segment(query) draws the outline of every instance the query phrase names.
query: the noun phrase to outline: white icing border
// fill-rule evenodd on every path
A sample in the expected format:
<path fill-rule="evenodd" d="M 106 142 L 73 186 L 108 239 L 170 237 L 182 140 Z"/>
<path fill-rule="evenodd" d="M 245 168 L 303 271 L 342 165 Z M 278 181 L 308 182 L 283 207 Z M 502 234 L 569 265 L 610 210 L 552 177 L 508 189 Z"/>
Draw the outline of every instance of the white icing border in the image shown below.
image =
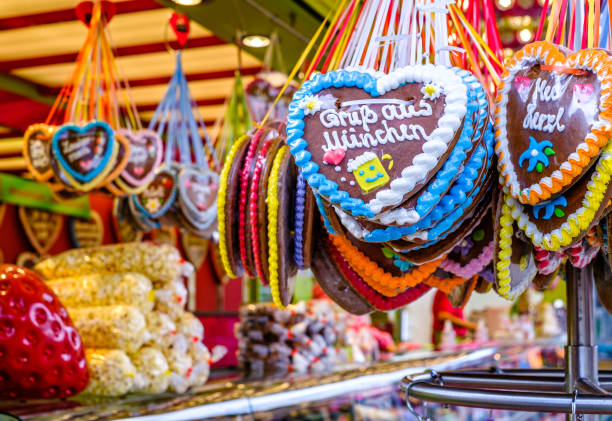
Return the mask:
<path fill-rule="evenodd" d="M 521 196 L 521 190 L 514 167 L 510 158 L 509 142 L 506 129 L 507 121 L 507 112 L 508 94 L 513 85 L 516 74 L 527 66 L 537 63 L 554 65 L 559 63 L 552 63 L 548 56 L 541 57 L 542 44 L 537 51 L 537 56 L 531 55 L 526 55 L 512 67 L 505 68 L 508 74 L 502 79 L 503 83 L 498 95 L 495 113 L 495 137 L 496 141 L 495 150 L 498 157 L 498 170 L 504 178 L 503 185 L 510 187 L 510 196 L 518 200 Z M 580 157 L 577 152 L 579 150 L 588 151 L 589 148 L 585 141 L 577 145 L 576 152 L 571 153 L 565 161 L 549 176 L 541 178 L 539 182 L 526 188 L 535 191 L 538 195 L 542 195 L 541 183 L 552 189 L 553 180 L 563 180 L 563 174 L 561 170 L 572 171 L 571 161 L 580 161 Z M 581 63 L 577 63 L 573 60 L 568 60 L 569 67 L 592 71 L 600 82 L 602 94 L 611 88 L 610 83 L 605 83 L 600 76 L 600 72 L 604 63 L 593 60 L 593 66 L 588 66 Z M 585 139 L 594 137 L 593 130 L 603 127 L 608 131 L 612 128 L 609 122 L 600 120 L 602 95 L 598 102 L 598 113 Z"/>
<path fill-rule="evenodd" d="M 390 182 L 390 189 L 385 189 L 377 192 L 376 197 L 370 200 L 368 204 L 373 213 L 378 214 L 386 207 L 400 205 L 404 200 L 404 195 L 415 188 L 417 184 L 425 180 L 431 171 L 439 162 L 440 157 L 447 151 L 448 145 L 461 127 L 465 115 L 467 111 L 467 86 L 461 77 L 450 68 L 428 64 L 423 66 L 407 66 L 377 79 L 377 88 L 379 95 L 398 88 L 405 83 L 437 83 L 443 91 L 445 96 L 444 114 L 438 119 L 438 127 L 431 132 L 429 139 L 422 146 L 422 152 L 413 157 L 412 164 L 404 168 L 400 177 Z"/>

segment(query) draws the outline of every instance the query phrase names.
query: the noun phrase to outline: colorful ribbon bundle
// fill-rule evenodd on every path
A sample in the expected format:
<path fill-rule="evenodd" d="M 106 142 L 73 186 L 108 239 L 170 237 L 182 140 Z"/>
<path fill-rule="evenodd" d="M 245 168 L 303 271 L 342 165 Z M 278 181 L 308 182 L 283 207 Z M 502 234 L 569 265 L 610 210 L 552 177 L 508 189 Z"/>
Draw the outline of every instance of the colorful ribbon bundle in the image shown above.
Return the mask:
<path fill-rule="evenodd" d="M 24 137 L 24 153 L 27 167 L 37 180 L 47 183 L 60 198 L 84 194 L 95 189 L 103 189 L 119 197 L 144 187 L 159 164 L 162 153 L 160 139 L 154 132 L 140 131 L 141 125 L 137 112 L 129 96 L 127 83 L 120 75 L 107 32 L 106 23 L 107 9 L 113 7 L 112 3 L 95 1 L 92 6 L 88 35 L 78 55 L 73 73 L 61 90 L 44 124 L 33 124 L 26 131 Z"/>
<path fill-rule="evenodd" d="M 218 161 L 195 102 L 189 90 L 187 80 L 183 71 L 181 59 L 181 51 L 176 51 L 176 67 L 164 96 L 157 108 L 149 125 L 149 129 L 165 140 L 164 163 L 155 173 L 150 183 L 141 191 L 128 197 L 123 204 L 118 204 L 116 208 L 118 215 L 124 215 L 123 210 L 126 205 L 129 210 L 129 218 L 143 231 L 148 231 L 161 226 L 178 226 L 203 237 L 211 236 L 216 227 L 216 207 L 219 176 L 215 170 L 219 167 Z"/>
<path fill-rule="evenodd" d="M 497 291 L 506 298 L 514 298 L 526 288 L 532 280 L 541 287 L 548 286 L 564 260 L 580 268 L 590 263 L 597 254 L 604 239 L 598 222 L 609 212 L 612 195 L 612 111 L 609 93 L 612 88 L 612 62 L 608 51 L 598 49 L 598 44 L 609 45 L 609 32 L 599 32 L 609 24 L 609 11 L 607 2 L 602 5 L 599 0 L 552 0 L 552 5 L 546 0 L 536 37 L 545 39 L 525 46 L 508 62 L 500 84 L 496 107 L 496 150 L 503 191 L 498 199 L 494 250 Z M 544 20 L 550 7 L 547 24 Z"/>
<path fill-rule="evenodd" d="M 221 175 L 219 218 L 220 247 L 223 263 L 230 276 L 255 275 L 271 286 L 274 301 L 281 307 L 291 301 L 295 268 L 311 268 L 324 290 L 339 304 L 353 313 L 367 313 L 375 308 L 386 310 L 407 304 L 434 287 L 449 293 L 458 288 L 468 296 L 491 259 L 490 241 L 472 241 L 479 264 L 469 261 L 452 265 L 464 278 L 437 268 L 449 252 L 475 231 L 483 217 L 492 215 L 490 203 L 494 188 L 493 135 L 488 112 L 487 89 L 497 81 L 501 52 L 493 53 L 458 8 L 448 8 L 445 0 L 432 3 L 394 0 L 373 1 L 344 0 L 320 27 L 290 75 L 291 80 L 308 57 L 313 57 L 305 72 L 306 80 L 291 102 L 286 127 L 288 149 L 266 127 L 266 115 L 258 132 L 235 145 Z M 454 34 L 459 44 L 470 38 L 477 41 L 464 51 L 448 42 Z M 486 85 L 468 71 L 450 65 L 457 63 L 472 68 Z M 248 185 L 239 182 L 241 174 L 255 174 Z M 323 223 L 318 225 L 319 217 L 311 209 L 318 209 Z M 321 48 L 310 54 L 317 41 Z"/>

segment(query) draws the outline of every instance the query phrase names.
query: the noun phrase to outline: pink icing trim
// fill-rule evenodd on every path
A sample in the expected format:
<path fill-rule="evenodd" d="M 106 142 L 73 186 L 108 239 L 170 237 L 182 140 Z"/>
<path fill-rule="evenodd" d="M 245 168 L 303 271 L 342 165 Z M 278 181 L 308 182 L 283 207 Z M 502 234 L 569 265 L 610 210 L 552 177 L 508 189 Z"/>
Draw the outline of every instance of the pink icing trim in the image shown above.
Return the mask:
<path fill-rule="evenodd" d="M 480 254 L 465 265 L 463 267 L 457 262 L 447 258 L 442 261 L 440 265 L 440 268 L 456 276 L 467 279 L 471 278 L 479 272 L 492 261 L 494 250 L 494 243 L 492 240 L 488 245 L 484 247 Z"/>
<path fill-rule="evenodd" d="M 245 269 L 247 276 L 252 277 L 255 275 L 249 270 L 246 246 L 246 217 L 247 219 L 246 210 L 249 186 L 248 180 L 251 174 L 251 166 L 258 145 L 263 133 L 264 129 L 259 129 L 252 138 L 245 158 L 243 161 L 243 167 L 241 171 L 240 178 L 239 218 L 239 250 L 243 268 Z"/>
<path fill-rule="evenodd" d="M 261 260 L 259 242 L 258 219 L 258 208 L 257 204 L 258 198 L 258 186 L 263 167 L 263 163 L 272 140 L 268 140 L 262 147 L 259 153 L 251 182 L 251 200 L 249 204 L 249 210 L 251 233 L 251 237 L 253 257 L 256 273 L 261 282 L 265 284 L 266 280 L 264 274 Z"/>
<path fill-rule="evenodd" d="M 583 268 L 590 263 L 597 254 L 600 248 L 599 246 L 593 247 L 584 248 L 580 242 L 579 244 L 575 246 L 570 248 L 567 252 L 569 256 L 574 267 L 579 268 Z"/>
<path fill-rule="evenodd" d="M 540 248 L 536 246 L 534 251 L 536 251 L 535 256 L 536 263 L 539 273 L 543 275 L 547 275 L 552 273 L 558 268 L 561 263 L 563 257 L 561 253 L 555 252 L 550 252 L 544 249 Z"/>

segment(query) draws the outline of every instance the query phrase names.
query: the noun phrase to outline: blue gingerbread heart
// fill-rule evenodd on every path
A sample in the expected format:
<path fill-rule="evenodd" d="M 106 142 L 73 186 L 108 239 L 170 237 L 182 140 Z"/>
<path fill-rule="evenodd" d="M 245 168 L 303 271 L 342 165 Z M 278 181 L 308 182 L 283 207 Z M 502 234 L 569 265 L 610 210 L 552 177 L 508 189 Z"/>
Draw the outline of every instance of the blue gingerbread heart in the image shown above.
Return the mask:
<path fill-rule="evenodd" d="M 104 121 L 93 121 L 82 127 L 74 124 L 64 124 L 54 133 L 51 143 L 51 150 L 61 169 L 71 176 L 77 183 L 88 183 L 110 170 L 109 164 L 112 158 L 115 144 L 114 130 Z"/>

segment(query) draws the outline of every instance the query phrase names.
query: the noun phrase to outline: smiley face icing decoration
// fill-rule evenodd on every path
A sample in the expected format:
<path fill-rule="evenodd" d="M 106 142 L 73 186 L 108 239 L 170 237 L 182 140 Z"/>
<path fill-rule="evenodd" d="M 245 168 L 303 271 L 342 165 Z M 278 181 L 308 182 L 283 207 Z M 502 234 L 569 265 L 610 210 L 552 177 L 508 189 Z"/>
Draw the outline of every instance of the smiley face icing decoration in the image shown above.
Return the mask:
<path fill-rule="evenodd" d="M 311 81 L 307 81 L 294 96 L 287 120 L 287 140 L 296 162 L 310 186 L 325 199 L 355 217 L 373 219 L 382 212 L 396 207 L 416 193 L 441 166 L 457 142 L 467 109 L 467 88 L 462 79 L 451 69 L 440 66 L 409 66 L 381 76 L 363 72 L 342 70 L 315 75 Z"/>
<path fill-rule="evenodd" d="M 523 204 L 536 205 L 566 191 L 595 163 L 597 157 L 612 135 L 612 100 L 607 93 L 612 87 L 611 60 L 605 50 L 585 49 L 574 53 L 564 48 L 542 41 L 527 45 L 515 55 L 508 64 L 502 78 L 497 99 L 496 116 L 496 150 L 499 160 L 498 165 L 500 173 L 511 196 Z"/>

